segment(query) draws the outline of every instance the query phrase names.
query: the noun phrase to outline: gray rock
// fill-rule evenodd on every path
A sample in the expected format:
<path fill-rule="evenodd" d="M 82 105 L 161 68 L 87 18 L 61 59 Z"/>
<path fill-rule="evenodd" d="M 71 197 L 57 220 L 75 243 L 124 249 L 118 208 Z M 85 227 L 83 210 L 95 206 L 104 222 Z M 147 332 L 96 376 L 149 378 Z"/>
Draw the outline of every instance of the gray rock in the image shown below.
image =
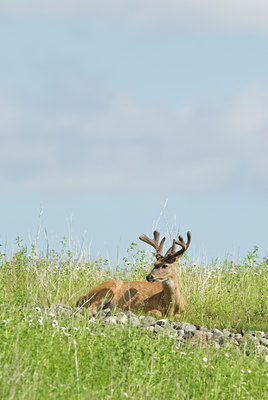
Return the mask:
<path fill-rule="evenodd" d="M 260 339 L 260 344 L 264 346 L 268 347 L 268 339 L 267 339 L 263 337 L 261 338 Z"/>
<path fill-rule="evenodd" d="M 158 320 L 154 323 L 157 325 L 162 326 L 160 327 L 170 326 L 170 324 L 168 320 L 164 319 L 159 319 L 161 320 Z"/>
<path fill-rule="evenodd" d="M 123 324 L 127 324 L 128 320 L 128 318 L 126 314 L 122 312 L 119 312 L 117 316 L 117 322 Z"/>
<path fill-rule="evenodd" d="M 105 318 L 104 318 L 103 322 L 106 324 L 117 324 L 117 317 L 115 316 L 109 316 Z"/>
<path fill-rule="evenodd" d="M 182 329 L 177 329 L 176 332 L 177 332 L 177 336 L 179 337 L 183 337 L 184 335 L 184 330 Z"/>
<path fill-rule="evenodd" d="M 213 336 L 213 333 L 209 331 L 207 332 L 206 333 L 206 339 L 208 342 L 212 340 Z"/>
<path fill-rule="evenodd" d="M 154 317 L 150 316 L 147 316 L 141 319 L 140 317 L 141 323 L 142 321 L 142 326 L 145 327 L 151 326 L 155 324 L 155 320 L 156 321 Z"/>
<path fill-rule="evenodd" d="M 215 342 L 219 343 L 219 345 L 223 345 L 224 343 L 224 336 L 219 336 L 215 338 Z"/>
<path fill-rule="evenodd" d="M 141 325 L 141 321 L 135 316 L 136 317 L 129 317 L 128 319 L 128 323 L 131 325 L 138 327 Z"/>
<path fill-rule="evenodd" d="M 154 333 L 163 333 L 164 332 L 164 328 L 162 326 L 158 325 L 154 325 Z"/>
<path fill-rule="evenodd" d="M 237 333 L 237 334 L 234 335 L 234 338 L 238 341 L 240 341 L 242 339 L 242 335 Z"/>
<path fill-rule="evenodd" d="M 215 328 L 216 329 L 212 329 L 213 336 L 216 338 L 219 337 L 223 336 L 223 332 Z"/>
<path fill-rule="evenodd" d="M 195 330 L 196 332 L 196 327 L 194 325 L 188 324 L 184 327 L 184 331 L 187 335 L 189 333 L 194 334 Z"/>
<path fill-rule="evenodd" d="M 222 332 L 224 336 L 225 338 L 226 336 L 226 338 L 231 336 L 231 334 L 229 330 L 225 329 L 224 328 Z"/>
<path fill-rule="evenodd" d="M 154 332 L 154 326 L 150 326 L 152 325 L 144 327 L 144 329 L 149 331 Z"/>
<path fill-rule="evenodd" d="M 174 321 L 173 320 L 172 325 L 174 328 L 174 329 L 178 330 L 183 329 L 183 322 L 179 321 Z"/>
<path fill-rule="evenodd" d="M 128 318 L 137 318 L 137 317 L 134 313 L 129 310 L 124 314 L 126 314 Z"/>
<path fill-rule="evenodd" d="M 198 339 L 203 342 L 206 342 L 207 340 L 206 332 L 205 332 L 201 330 L 196 330 L 194 333 L 194 337 Z"/>

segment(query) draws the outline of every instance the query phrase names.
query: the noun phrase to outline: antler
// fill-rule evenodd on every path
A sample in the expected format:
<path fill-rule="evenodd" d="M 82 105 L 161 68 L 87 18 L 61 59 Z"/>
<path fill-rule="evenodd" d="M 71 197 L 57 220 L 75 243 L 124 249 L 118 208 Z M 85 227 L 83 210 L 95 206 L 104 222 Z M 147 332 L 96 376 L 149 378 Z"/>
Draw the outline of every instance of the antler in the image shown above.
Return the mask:
<path fill-rule="evenodd" d="M 178 239 L 180 240 L 173 240 L 173 243 L 169 250 L 166 253 L 164 257 L 169 257 L 176 258 L 182 255 L 188 248 L 190 244 L 191 240 L 191 233 L 189 230 L 187 233 L 187 243 L 185 243 L 183 237 L 180 235 Z M 177 252 L 175 254 L 175 246 L 177 245 L 181 246 L 181 249 Z"/>
<path fill-rule="evenodd" d="M 152 239 L 148 238 L 145 234 L 143 234 L 138 238 L 141 240 L 154 247 L 157 253 L 156 254 L 156 258 L 158 258 L 162 257 L 163 248 L 164 244 L 166 238 L 164 236 L 162 239 L 159 245 L 159 236 L 160 236 L 159 232 L 155 230 L 153 234 L 154 234 L 154 239 Z"/>

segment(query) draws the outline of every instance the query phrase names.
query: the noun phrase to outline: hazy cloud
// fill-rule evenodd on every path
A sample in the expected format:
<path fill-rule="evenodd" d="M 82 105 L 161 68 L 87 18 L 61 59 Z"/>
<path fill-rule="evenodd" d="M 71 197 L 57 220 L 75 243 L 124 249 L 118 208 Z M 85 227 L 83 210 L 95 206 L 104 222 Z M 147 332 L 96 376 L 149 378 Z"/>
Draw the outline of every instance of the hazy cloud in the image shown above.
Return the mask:
<path fill-rule="evenodd" d="M 1 100 L 0 105 L 1 146 L 0 151 L 0 185 L 2 190 L 13 190 L 18 191 L 72 193 L 78 191 L 156 189 L 160 187 L 167 190 L 172 189 L 182 192 L 199 192 L 210 190 L 227 190 L 237 185 L 251 185 L 261 188 L 268 188 L 267 167 L 268 138 L 267 140 L 268 122 L 266 111 L 268 106 L 268 89 L 258 84 L 252 84 L 236 94 L 228 104 L 215 106 L 208 105 L 187 105 L 171 109 L 165 109 L 159 105 L 145 103 L 126 94 L 117 94 L 95 113 L 89 115 L 84 109 L 78 116 L 76 111 L 65 113 L 62 109 L 52 113 L 40 111 L 33 119 L 31 105 L 11 104 Z"/>
<path fill-rule="evenodd" d="M 187 2 L 180 0 L 132 0 L 128 1 L 122 0 L 117 0 L 113 1 L 107 0 L 61 0 L 55 1 L 49 0 L 45 1 L 25 0 L 0 0 L 0 11 L 11 14 L 26 14 L 55 15 L 60 16 L 64 15 L 71 16 L 87 15 L 92 18 L 107 17 L 111 21 L 113 19 L 132 26 L 147 29 L 151 27 L 155 27 L 159 28 L 164 27 L 169 29 L 199 31 L 216 31 L 239 32 L 248 31 L 266 33 L 268 32 L 268 4 L 266 0 L 250 0 L 246 1 L 238 0 L 220 0 L 216 1 L 210 0 L 192 0 Z"/>

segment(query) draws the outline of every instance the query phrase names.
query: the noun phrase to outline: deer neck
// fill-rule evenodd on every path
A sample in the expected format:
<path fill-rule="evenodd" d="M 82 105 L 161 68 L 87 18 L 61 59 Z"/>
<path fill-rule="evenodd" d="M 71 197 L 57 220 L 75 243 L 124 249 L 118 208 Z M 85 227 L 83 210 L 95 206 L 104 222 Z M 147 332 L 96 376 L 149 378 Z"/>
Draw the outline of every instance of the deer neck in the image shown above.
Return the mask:
<path fill-rule="evenodd" d="M 165 302 L 167 309 L 167 313 L 171 315 L 173 315 L 179 311 L 182 307 L 182 302 L 184 301 L 182 297 L 178 282 L 178 277 L 176 272 L 173 277 L 166 280 L 162 282 L 163 289 L 164 293 Z"/>

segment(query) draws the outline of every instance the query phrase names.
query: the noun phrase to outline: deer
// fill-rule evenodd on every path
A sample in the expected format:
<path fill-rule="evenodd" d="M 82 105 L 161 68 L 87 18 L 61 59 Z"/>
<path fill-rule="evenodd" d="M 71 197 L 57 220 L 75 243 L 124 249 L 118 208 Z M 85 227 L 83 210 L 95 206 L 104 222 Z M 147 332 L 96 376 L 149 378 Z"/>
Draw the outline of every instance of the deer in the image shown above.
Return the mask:
<path fill-rule="evenodd" d="M 104 282 L 97 286 L 92 288 L 87 294 L 80 297 L 77 302 L 77 307 L 98 311 L 102 308 L 116 308 L 124 310 L 134 310 L 152 314 L 158 317 L 166 316 L 170 318 L 175 317 L 179 317 L 185 310 L 185 301 L 181 293 L 178 281 L 177 266 L 178 262 L 190 245 L 191 239 L 191 232 L 187 232 L 187 242 L 185 243 L 183 237 L 179 235 L 178 240 L 173 239 L 172 245 L 163 256 L 163 247 L 166 239 L 164 236 L 159 243 L 160 234 L 155 229 L 153 240 L 144 234 L 138 238 L 142 241 L 152 246 L 156 251 L 155 255 L 156 259 L 153 268 L 146 277 L 147 281 L 137 281 L 125 282 L 121 280 L 113 280 Z M 182 247 L 176 252 L 176 245 Z"/>

